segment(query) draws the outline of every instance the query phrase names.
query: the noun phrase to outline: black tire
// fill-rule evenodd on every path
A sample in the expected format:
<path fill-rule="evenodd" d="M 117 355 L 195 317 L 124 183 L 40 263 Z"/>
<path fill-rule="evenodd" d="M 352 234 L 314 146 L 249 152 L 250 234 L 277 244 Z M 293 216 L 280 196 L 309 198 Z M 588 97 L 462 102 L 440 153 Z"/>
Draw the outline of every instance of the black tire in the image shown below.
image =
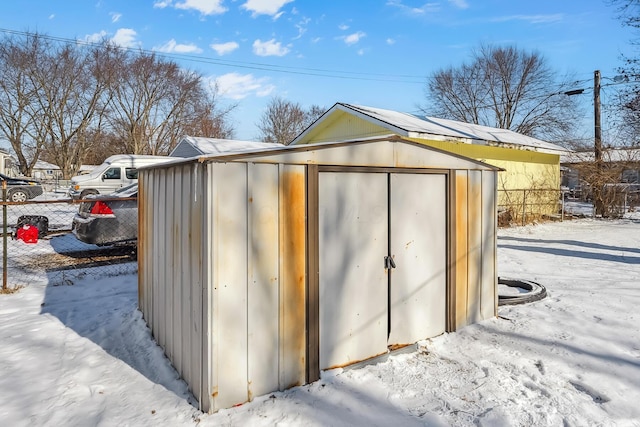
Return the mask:
<path fill-rule="evenodd" d="M 89 195 L 92 195 L 99 194 L 99 192 L 95 190 L 83 190 L 80 195 L 80 199 L 84 199 L 85 198 Z"/>
<path fill-rule="evenodd" d="M 8 199 L 12 202 L 26 202 L 29 198 L 29 196 L 26 191 L 19 189 L 13 189 L 15 190 L 11 190 L 8 194 Z"/>
<path fill-rule="evenodd" d="M 513 287 L 521 288 L 526 290 L 529 292 L 517 295 L 498 295 L 498 306 L 509 305 L 513 305 L 527 303 L 537 301 L 543 299 L 548 295 L 545 287 L 538 283 L 530 281 L 498 278 L 498 284 Z"/>

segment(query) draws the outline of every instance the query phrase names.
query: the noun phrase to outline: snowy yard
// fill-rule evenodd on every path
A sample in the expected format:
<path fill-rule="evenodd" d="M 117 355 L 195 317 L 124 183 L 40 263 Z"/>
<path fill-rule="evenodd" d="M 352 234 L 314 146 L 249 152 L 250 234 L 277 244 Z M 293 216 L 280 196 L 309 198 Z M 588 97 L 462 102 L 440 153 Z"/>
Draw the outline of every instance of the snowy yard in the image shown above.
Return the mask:
<path fill-rule="evenodd" d="M 326 371 L 319 382 L 258 398 L 247 404 L 210 415 L 195 410 L 186 387 L 152 339 L 137 308 L 137 280 L 135 275 L 98 278 L 95 274 L 75 280 L 73 285 L 50 286 L 45 276 L 13 294 L 0 295 L 0 419 L 5 426 L 157 426 L 273 426 L 419 426 L 640 426 L 640 240 L 640 215 L 634 213 L 619 221 L 598 221 L 584 219 L 499 230 L 499 276 L 537 281 L 547 287 L 548 297 L 532 304 L 499 307 L 500 317 L 422 342 L 416 352 L 391 356 L 387 361 L 358 369 Z"/>

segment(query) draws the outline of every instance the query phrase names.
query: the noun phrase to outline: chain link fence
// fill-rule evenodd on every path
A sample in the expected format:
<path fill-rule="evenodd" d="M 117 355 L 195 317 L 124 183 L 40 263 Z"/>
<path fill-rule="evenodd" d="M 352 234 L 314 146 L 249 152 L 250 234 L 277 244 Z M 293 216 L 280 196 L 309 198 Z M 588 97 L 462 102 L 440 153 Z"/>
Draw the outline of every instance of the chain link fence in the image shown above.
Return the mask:
<path fill-rule="evenodd" d="M 499 226 L 507 226 L 513 224 L 525 224 L 530 223 L 544 219 L 553 219 L 559 216 L 561 220 L 563 211 L 562 206 L 563 196 L 562 191 L 555 189 L 512 189 L 510 190 L 498 189 L 498 222 Z"/>
<path fill-rule="evenodd" d="M 572 190 L 544 189 L 516 189 L 510 190 L 498 189 L 498 226 L 508 226 L 514 224 L 523 225 L 543 220 L 563 220 L 577 217 L 594 216 L 592 200 L 583 193 Z M 640 205 L 640 189 L 630 185 L 612 184 L 604 187 L 604 193 L 607 197 L 607 205 L 610 211 L 621 217 L 627 212 L 635 211 Z"/>
<path fill-rule="evenodd" d="M 137 256 L 135 244 L 115 246 L 99 246 L 82 242 L 72 232 L 72 222 L 82 200 L 73 200 L 60 193 L 46 193 L 35 200 L 24 202 L 8 202 L 5 190 L 0 204 L 1 212 L 0 232 L 2 240 L 0 244 L 3 282 L 2 286 L 3 292 L 45 279 L 51 285 L 72 284 L 77 278 L 93 274 L 104 276 L 110 276 L 137 272 Z"/>
<path fill-rule="evenodd" d="M 24 202 L 9 202 L 3 190 L 0 202 L 1 213 L 0 222 L 1 243 L 0 250 L 3 290 L 27 285 L 36 281 L 44 280 L 53 285 L 72 284 L 76 279 L 87 275 L 112 276 L 137 272 L 137 255 L 135 242 L 125 245 L 99 246 L 82 242 L 72 233 L 73 218 L 83 200 L 74 200 L 65 196 L 63 192 L 49 191 L 35 200 Z M 516 224 L 523 225 L 541 220 L 559 220 L 592 215 L 592 205 L 581 197 L 569 191 L 553 189 L 516 189 L 512 190 L 498 190 L 498 225 L 505 226 Z M 636 210 L 640 204 L 640 194 L 636 188 L 625 187 L 625 191 L 620 193 L 619 208 L 624 212 Z M 21 229 L 24 223 L 37 226 L 37 235 L 26 236 Z"/>

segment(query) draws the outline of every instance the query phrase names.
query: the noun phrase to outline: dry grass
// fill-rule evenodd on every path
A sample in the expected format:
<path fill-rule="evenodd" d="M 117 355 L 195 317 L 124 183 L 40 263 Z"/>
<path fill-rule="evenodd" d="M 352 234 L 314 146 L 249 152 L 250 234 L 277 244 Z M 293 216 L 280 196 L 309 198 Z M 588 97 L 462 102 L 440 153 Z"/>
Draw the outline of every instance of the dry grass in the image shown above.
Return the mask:
<path fill-rule="evenodd" d="M 12 288 L 4 288 L 0 289 L 0 294 L 12 294 L 17 292 L 25 286 L 22 285 L 18 285 Z"/>

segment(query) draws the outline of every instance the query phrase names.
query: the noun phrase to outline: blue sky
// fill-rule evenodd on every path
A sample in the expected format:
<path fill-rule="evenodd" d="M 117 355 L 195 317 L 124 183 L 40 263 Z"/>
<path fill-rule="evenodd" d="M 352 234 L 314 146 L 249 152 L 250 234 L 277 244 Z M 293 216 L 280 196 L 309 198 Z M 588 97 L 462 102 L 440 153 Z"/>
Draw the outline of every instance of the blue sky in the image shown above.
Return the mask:
<path fill-rule="evenodd" d="M 591 87 L 594 70 L 600 69 L 604 79 L 615 77 L 621 52 L 629 53 L 633 33 L 617 21 L 615 10 L 606 0 L 547 0 L 527 1 L 505 0 L 379 0 L 343 0 L 339 1 L 287 0 L 16 0 L 0 4 L 0 31 L 33 31 L 59 38 L 91 41 L 106 37 L 123 46 L 165 53 L 186 68 L 193 69 L 218 82 L 223 104 L 238 103 L 232 117 L 237 139 L 256 140 L 258 131 L 255 125 L 271 97 L 280 96 L 306 107 L 316 104 L 328 108 L 338 101 L 415 113 L 423 102 L 426 77 L 440 68 L 460 65 L 480 43 L 501 45 L 506 44 L 541 53 L 559 74 L 572 73 L 583 87 Z"/>

